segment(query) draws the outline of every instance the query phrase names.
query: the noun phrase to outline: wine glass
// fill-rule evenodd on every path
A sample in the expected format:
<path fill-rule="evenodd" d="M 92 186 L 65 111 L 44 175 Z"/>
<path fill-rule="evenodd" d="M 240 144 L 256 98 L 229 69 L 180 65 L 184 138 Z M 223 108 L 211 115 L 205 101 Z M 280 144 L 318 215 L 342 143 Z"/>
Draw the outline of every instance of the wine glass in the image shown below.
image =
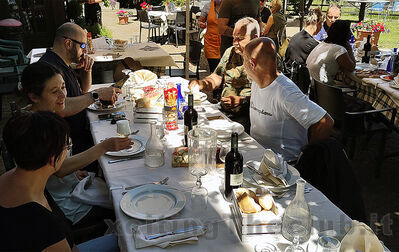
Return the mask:
<path fill-rule="evenodd" d="M 207 207 L 207 198 L 208 192 L 206 188 L 202 187 L 201 177 L 207 174 L 212 170 L 216 169 L 216 131 L 211 129 L 203 128 L 196 128 L 189 131 L 188 136 L 188 155 L 189 167 L 190 173 L 196 177 L 196 186 L 192 189 L 191 196 L 191 200 L 192 208 L 198 211 L 205 210 Z"/>
<path fill-rule="evenodd" d="M 312 223 L 311 219 L 311 215 L 309 207 L 304 197 L 304 190 L 306 181 L 302 179 L 297 179 L 297 188 L 295 197 L 286 209 L 283 217 L 282 224 L 282 233 L 283 237 L 292 242 L 293 244 L 285 249 L 285 252 L 300 252 L 305 250 L 298 244 L 307 241 L 310 237 Z"/>

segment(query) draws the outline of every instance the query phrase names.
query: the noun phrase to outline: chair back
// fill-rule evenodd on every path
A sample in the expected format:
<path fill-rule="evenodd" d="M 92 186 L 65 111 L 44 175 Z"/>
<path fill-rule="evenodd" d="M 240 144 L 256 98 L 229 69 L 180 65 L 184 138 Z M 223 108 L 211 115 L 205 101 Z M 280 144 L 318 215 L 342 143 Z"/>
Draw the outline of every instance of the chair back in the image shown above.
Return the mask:
<path fill-rule="evenodd" d="M 310 75 L 308 70 L 305 64 L 301 64 L 294 61 L 291 65 L 290 74 L 290 78 L 300 89 L 304 94 L 308 95 L 309 93 L 309 87 L 311 83 Z"/>
<path fill-rule="evenodd" d="M 154 11 L 165 11 L 165 6 L 153 6 L 151 10 Z"/>
<path fill-rule="evenodd" d="M 147 11 L 143 10 L 139 10 L 137 12 L 138 14 L 138 18 L 140 22 L 150 23 L 149 22 L 149 17 Z"/>
<path fill-rule="evenodd" d="M 342 121 L 344 119 L 345 109 L 345 105 L 342 91 L 340 88 L 328 85 L 314 80 L 316 95 L 316 100 L 319 105 L 323 108 L 332 116 L 334 120 Z"/>
<path fill-rule="evenodd" d="M 190 8 L 190 12 L 195 14 L 201 11 L 200 7 L 198 6 L 194 6 L 194 5 Z"/>
<path fill-rule="evenodd" d="M 177 26 L 185 26 L 186 24 L 186 12 L 184 11 L 179 11 L 176 13 L 176 17 L 175 24 Z"/>

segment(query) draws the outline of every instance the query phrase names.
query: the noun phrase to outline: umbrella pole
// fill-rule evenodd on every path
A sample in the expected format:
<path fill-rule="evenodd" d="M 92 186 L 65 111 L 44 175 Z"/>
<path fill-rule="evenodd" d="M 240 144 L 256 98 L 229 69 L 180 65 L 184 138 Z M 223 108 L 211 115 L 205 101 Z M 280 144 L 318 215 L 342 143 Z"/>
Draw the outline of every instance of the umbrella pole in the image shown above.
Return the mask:
<path fill-rule="evenodd" d="M 189 47 L 190 39 L 189 41 L 190 33 L 190 21 L 191 19 L 190 14 L 191 16 L 190 7 L 190 0 L 186 0 L 186 27 L 185 38 L 186 54 L 185 63 L 184 61 L 185 67 L 185 77 L 188 81 L 189 77 Z"/>

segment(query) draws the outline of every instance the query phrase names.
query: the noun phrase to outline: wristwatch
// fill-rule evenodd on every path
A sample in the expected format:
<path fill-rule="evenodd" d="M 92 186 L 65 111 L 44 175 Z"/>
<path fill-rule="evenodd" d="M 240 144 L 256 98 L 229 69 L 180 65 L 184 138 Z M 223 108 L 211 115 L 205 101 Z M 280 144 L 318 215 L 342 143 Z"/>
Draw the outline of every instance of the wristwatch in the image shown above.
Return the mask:
<path fill-rule="evenodd" d="M 94 101 L 95 102 L 99 101 L 99 94 L 97 92 L 93 91 L 91 91 L 90 94 L 91 97 Z"/>

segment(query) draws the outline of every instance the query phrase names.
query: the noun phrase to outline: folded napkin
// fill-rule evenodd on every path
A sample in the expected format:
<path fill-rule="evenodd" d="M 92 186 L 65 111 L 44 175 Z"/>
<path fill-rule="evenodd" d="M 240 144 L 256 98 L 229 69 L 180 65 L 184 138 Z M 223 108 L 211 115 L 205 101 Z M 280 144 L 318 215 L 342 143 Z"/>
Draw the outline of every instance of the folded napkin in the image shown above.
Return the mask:
<path fill-rule="evenodd" d="M 261 162 L 259 169 L 263 174 L 263 178 L 268 181 L 272 182 L 275 186 L 286 186 L 287 184 L 285 177 L 287 173 L 288 168 L 288 164 L 287 163 L 280 154 L 276 154 L 270 149 L 266 149 Z"/>
<path fill-rule="evenodd" d="M 180 244 L 193 244 L 199 241 L 197 237 L 206 233 L 206 229 L 200 220 L 192 218 L 188 218 L 184 219 L 170 220 L 165 220 L 149 224 L 134 227 L 134 237 L 135 245 L 136 249 L 142 248 L 150 246 L 157 246 L 163 248 Z M 169 232 L 178 230 L 184 228 L 196 227 L 200 226 L 203 228 L 196 229 L 191 231 L 178 234 L 168 235 L 153 239 L 149 240 L 145 238 L 147 235 L 151 235 Z"/>
<path fill-rule="evenodd" d="M 84 203 L 89 205 L 98 206 L 105 207 L 103 208 L 113 209 L 112 203 L 109 196 L 109 191 L 105 182 L 99 177 L 95 177 L 95 173 L 90 172 L 88 176 L 79 182 L 75 187 L 72 193 L 71 197 L 74 201 Z"/>
<path fill-rule="evenodd" d="M 351 229 L 347 233 L 341 242 L 340 252 L 355 252 L 359 251 L 366 252 L 383 252 L 384 249 L 381 243 L 370 227 L 363 223 L 353 220 Z"/>

